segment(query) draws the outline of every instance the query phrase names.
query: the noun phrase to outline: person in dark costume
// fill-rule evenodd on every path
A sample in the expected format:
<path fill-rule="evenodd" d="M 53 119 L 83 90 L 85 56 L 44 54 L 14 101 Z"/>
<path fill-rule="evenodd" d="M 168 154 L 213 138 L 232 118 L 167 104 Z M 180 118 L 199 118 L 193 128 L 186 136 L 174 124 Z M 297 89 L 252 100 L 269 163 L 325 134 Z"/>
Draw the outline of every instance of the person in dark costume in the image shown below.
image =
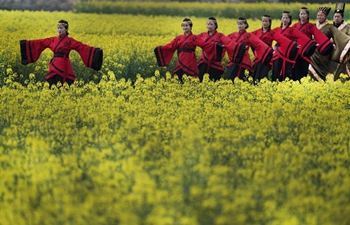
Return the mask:
<path fill-rule="evenodd" d="M 349 62 L 350 56 L 350 37 L 345 34 L 338 29 L 332 24 L 328 23 L 327 17 L 331 9 L 330 7 L 319 7 L 317 14 L 317 20 L 316 24 L 317 28 L 321 30 L 328 38 L 333 40 L 334 47 L 330 55 L 325 56 L 319 53 L 319 51 L 315 51 L 311 58 L 311 62 L 309 66 L 309 70 L 311 75 L 317 80 L 325 80 L 327 75 L 334 72 L 331 67 L 331 61 L 345 64 Z"/>
<path fill-rule="evenodd" d="M 49 64 L 49 71 L 46 78 L 50 86 L 59 82 L 63 83 L 67 82 L 70 86 L 75 81 L 76 77 L 75 75 L 69 59 L 69 54 L 72 49 L 78 52 L 85 66 L 93 69 L 97 71 L 101 69 L 103 58 L 103 49 L 92 47 L 76 40 L 68 36 L 68 30 L 69 26 L 67 21 L 63 20 L 60 20 L 57 25 L 58 36 L 36 40 L 20 40 L 21 62 L 24 65 L 36 62 L 39 58 L 41 53 L 47 48 L 49 48 L 55 53 Z"/>
<path fill-rule="evenodd" d="M 346 35 L 350 36 L 350 24 L 344 21 L 345 3 L 336 3 L 336 5 L 333 17 L 333 25 Z M 350 77 L 349 63 L 345 64 L 333 62 L 331 62 L 331 71 L 334 71 L 334 80 L 338 79 L 341 73 L 346 74 Z"/>

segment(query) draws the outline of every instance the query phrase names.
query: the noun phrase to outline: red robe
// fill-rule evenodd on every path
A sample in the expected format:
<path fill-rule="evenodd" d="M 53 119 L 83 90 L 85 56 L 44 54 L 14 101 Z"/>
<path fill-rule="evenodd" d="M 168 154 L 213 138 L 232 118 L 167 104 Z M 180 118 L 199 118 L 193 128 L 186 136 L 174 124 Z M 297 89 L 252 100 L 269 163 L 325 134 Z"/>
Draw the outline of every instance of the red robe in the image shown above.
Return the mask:
<path fill-rule="evenodd" d="M 224 72 L 223 66 L 221 60 L 224 56 L 226 52 L 227 51 L 229 55 L 235 54 L 239 55 L 239 51 L 235 51 L 237 50 L 236 46 L 237 46 L 235 42 L 232 42 L 232 40 L 220 32 L 214 31 L 215 32 L 211 35 L 210 36 L 208 32 L 204 32 L 198 35 L 198 36 L 202 38 L 203 41 L 207 43 L 211 43 L 217 46 L 216 50 L 212 52 L 207 52 L 203 51 L 197 63 L 198 67 L 202 64 L 205 63 L 210 67 L 211 67 L 217 70 Z M 221 43 L 222 44 L 226 47 L 224 49 L 220 48 Z"/>
<path fill-rule="evenodd" d="M 216 45 L 210 42 L 206 42 L 201 38 L 191 33 L 188 35 L 179 35 L 168 44 L 163 46 L 157 46 L 154 51 L 157 61 L 158 66 L 167 66 L 170 62 L 172 58 L 175 51 L 177 50 L 178 60 L 175 68 L 173 73 L 175 74 L 182 69 L 186 74 L 191 76 L 198 77 L 198 69 L 196 59 L 197 61 L 195 52 L 196 46 L 201 47 L 206 54 L 210 54 L 215 51 Z"/>
<path fill-rule="evenodd" d="M 297 42 L 300 47 L 298 51 L 299 55 L 306 57 L 310 57 L 314 52 L 316 49 L 316 43 L 305 35 L 296 29 L 289 26 L 283 29 L 281 28 L 283 27 L 278 27 L 274 29 L 273 30 L 282 34 L 291 40 L 293 40 Z"/>
<path fill-rule="evenodd" d="M 266 50 L 270 51 L 268 57 L 270 58 L 265 58 L 263 52 L 259 52 L 259 48 L 257 49 L 256 50 L 256 46 L 263 46 L 262 44 L 256 43 L 255 44 L 252 42 L 253 43 L 252 45 L 254 49 L 254 54 L 255 56 L 254 63 L 261 61 L 264 63 L 262 64 L 268 65 L 270 64 L 273 52 L 272 47 L 273 38 L 271 30 L 268 31 L 264 33 L 262 30 L 263 29 L 260 29 L 252 32 L 251 33 L 259 39 L 269 47 L 269 48 L 264 47 L 263 51 L 264 50 Z"/>
<path fill-rule="evenodd" d="M 277 27 L 271 31 L 273 35 L 273 39 L 277 41 L 277 43 L 274 48 L 275 50 L 274 55 L 272 60 L 273 66 L 273 80 L 277 79 L 284 80 L 288 75 L 288 77 L 292 75 L 290 69 L 295 66 L 295 61 L 298 55 L 298 51 L 297 46 L 299 44 L 303 52 L 307 49 L 311 48 L 311 44 L 307 41 L 309 40 L 306 36 L 299 32 L 289 27 L 282 29 L 281 27 Z M 299 43 L 293 40 L 298 40 L 299 38 Z"/>
<path fill-rule="evenodd" d="M 264 33 L 262 29 L 257 29 L 259 30 L 256 30 L 250 33 L 252 33 L 253 34 L 261 40 L 266 44 L 271 47 L 272 47 L 273 39 L 271 30 L 265 32 Z"/>
<path fill-rule="evenodd" d="M 293 41 L 289 39 L 280 33 L 276 30 L 270 30 L 264 33 L 261 28 L 257 30 L 252 32 L 253 34 L 259 38 L 265 43 L 269 46 L 272 47 L 273 40 L 274 41 L 278 42 L 277 43 L 274 48 L 275 49 L 272 61 L 279 57 L 284 59 L 293 60 L 294 60 L 293 51 L 292 52 L 293 47 L 296 48 L 296 42 Z"/>
<path fill-rule="evenodd" d="M 326 35 L 316 27 L 316 25 L 309 22 L 305 22 L 305 23 L 298 22 L 293 25 L 292 28 L 296 29 L 307 36 L 310 40 L 314 38 L 315 42 L 318 44 L 317 49 L 321 55 L 328 55 L 332 52 L 333 48 L 333 44 L 332 43 Z"/>
<path fill-rule="evenodd" d="M 266 44 L 253 34 L 245 31 L 241 31 L 243 32 L 235 32 L 228 35 L 228 37 L 238 43 L 243 43 L 246 45 L 251 46 L 254 48 L 255 58 L 254 63 L 260 62 L 260 61 L 267 65 L 269 64 L 272 57 L 273 49 Z M 253 67 L 248 51 L 248 47 L 244 53 L 244 56 L 241 63 L 236 63 L 240 67 L 248 70 L 251 72 L 253 71 Z M 231 59 L 230 61 L 227 65 L 227 67 L 231 66 L 231 65 L 235 64 Z"/>
<path fill-rule="evenodd" d="M 279 32 L 276 30 L 274 30 L 270 32 L 270 33 L 272 37 L 277 43 L 274 47 L 274 53 L 272 61 L 274 61 L 279 58 L 283 59 L 285 61 L 293 63 L 297 55 L 297 43 L 283 35 Z"/>
<path fill-rule="evenodd" d="M 63 77 L 63 82 L 69 79 L 74 81 L 76 78 L 71 65 L 69 58 L 69 54 L 72 49 L 78 52 L 83 62 L 86 66 L 95 70 L 100 70 L 102 65 L 103 55 L 103 51 L 99 48 L 94 48 L 67 36 L 61 37 L 54 37 L 36 40 L 20 40 L 21 57 L 21 61 L 23 65 L 27 65 L 29 63 L 33 63 L 37 61 L 40 55 L 46 48 L 50 48 L 54 53 L 54 55 L 49 64 L 49 71 L 46 77 L 46 81 L 47 80 L 56 75 Z"/>

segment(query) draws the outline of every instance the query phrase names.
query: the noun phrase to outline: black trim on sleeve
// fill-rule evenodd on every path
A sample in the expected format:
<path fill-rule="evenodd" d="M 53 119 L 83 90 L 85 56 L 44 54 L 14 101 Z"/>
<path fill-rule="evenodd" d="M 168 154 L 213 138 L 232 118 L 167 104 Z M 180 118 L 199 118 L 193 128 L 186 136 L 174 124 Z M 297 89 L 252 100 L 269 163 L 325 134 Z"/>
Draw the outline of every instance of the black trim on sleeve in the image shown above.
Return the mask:
<path fill-rule="evenodd" d="M 91 64 L 91 68 L 97 71 L 101 69 L 103 60 L 103 50 L 100 48 L 95 48 L 94 54 L 92 60 Z"/>
<path fill-rule="evenodd" d="M 23 65 L 27 65 L 28 63 L 28 59 L 26 53 L 26 40 L 20 40 L 20 46 L 21 58 L 21 62 Z"/>
<path fill-rule="evenodd" d="M 219 43 L 216 43 L 216 60 L 214 61 L 219 62 L 223 61 L 222 60 L 222 56 L 223 50 L 224 49 L 223 44 Z"/>

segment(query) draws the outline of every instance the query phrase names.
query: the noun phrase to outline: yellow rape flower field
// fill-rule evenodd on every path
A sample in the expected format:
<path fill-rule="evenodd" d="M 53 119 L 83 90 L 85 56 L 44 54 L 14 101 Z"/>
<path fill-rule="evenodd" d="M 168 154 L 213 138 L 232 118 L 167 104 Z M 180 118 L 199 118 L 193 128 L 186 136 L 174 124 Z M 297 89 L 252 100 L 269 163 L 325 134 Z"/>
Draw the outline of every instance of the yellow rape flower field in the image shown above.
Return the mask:
<path fill-rule="evenodd" d="M 0 225 L 74 224 L 79 225 L 143 224 L 148 225 L 213 225 L 350 225 L 350 82 L 328 80 L 321 83 L 303 77 L 302 83 L 290 81 L 272 83 L 265 79 L 256 85 L 238 80 L 211 82 L 206 75 L 204 82 L 189 78 L 182 84 L 168 72 L 162 77 L 159 70 L 165 68 L 152 68 L 152 77 L 144 78 L 141 73 L 135 75 L 135 81 L 119 77 L 118 65 L 114 65 L 114 57 L 121 57 L 126 62 L 134 49 L 124 43 L 132 44 L 144 54 L 145 61 L 154 66 L 156 61 L 150 49 L 170 41 L 177 34 L 181 33 L 180 22 L 182 18 L 79 14 L 56 12 L 14 12 L 1 11 L 2 28 L 1 45 L 1 73 L 5 74 L 4 83 L 0 88 Z M 38 68 L 29 72 L 24 86 L 15 79 L 22 75 L 15 70 L 20 69 L 19 40 L 41 38 L 55 35 L 55 22 L 63 18 L 72 23 L 72 37 L 104 49 L 105 59 L 99 83 L 78 80 L 70 88 L 66 85 L 51 88 L 37 76 L 45 73 L 43 61 L 51 59 L 50 52 L 44 53 L 37 64 Z M 231 29 L 232 20 L 221 19 L 222 31 Z M 205 30 L 205 18 L 194 18 L 194 24 L 203 23 L 195 33 Z M 259 21 L 252 22 L 258 28 Z M 77 67 L 83 67 L 78 60 Z"/>

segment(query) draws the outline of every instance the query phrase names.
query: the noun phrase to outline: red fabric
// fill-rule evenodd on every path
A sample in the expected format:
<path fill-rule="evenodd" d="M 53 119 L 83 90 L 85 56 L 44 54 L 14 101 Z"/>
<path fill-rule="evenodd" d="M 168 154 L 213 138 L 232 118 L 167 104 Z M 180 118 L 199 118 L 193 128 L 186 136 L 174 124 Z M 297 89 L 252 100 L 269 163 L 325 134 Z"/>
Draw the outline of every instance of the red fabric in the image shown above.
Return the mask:
<path fill-rule="evenodd" d="M 254 49 L 255 58 L 254 63 L 256 63 L 265 60 L 269 53 L 272 49 L 266 44 L 256 36 L 254 34 L 245 31 L 241 32 L 235 32 L 228 35 L 232 40 L 238 43 L 243 43 L 250 47 L 251 45 Z M 253 65 L 250 58 L 248 51 L 249 48 L 247 48 L 244 54 L 244 56 L 242 62 L 238 64 L 241 68 L 248 69 L 251 73 L 253 70 Z M 231 66 L 231 65 L 235 64 L 231 59 L 230 61 L 227 65 L 227 67 Z"/>
<path fill-rule="evenodd" d="M 158 62 L 158 66 L 167 66 L 170 62 L 172 58 L 175 51 L 178 50 L 178 59 L 176 67 L 174 70 L 175 75 L 181 68 L 187 75 L 191 75 L 197 77 L 198 77 L 198 69 L 197 65 L 195 52 L 196 46 L 201 47 L 206 54 L 212 54 L 215 49 L 214 43 L 210 42 L 206 42 L 201 38 L 191 33 L 188 36 L 184 35 L 180 35 L 171 41 L 170 43 L 163 46 L 157 46 L 155 50 L 155 54 Z"/>
<path fill-rule="evenodd" d="M 278 27 L 272 30 L 279 32 L 291 40 L 293 40 L 297 42 L 300 47 L 298 51 L 298 53 L 302 56 L 305 54 L 309 47 L 310 49 L 314 43 L 314 41 L 307 37 L 307 36 L 296 29 L 289 26 L 283 29 L 280 27 Z"/>
<path fill-rule="evenodd" d="M 248 70 L 252 72 L 253 71 L 252 67 L 252 63 L 248 52 L 250 45 L 249 41 L 244 37 L 249 34 L 245 31 L 243 32 L 235 32 L 228 35 L 228 37 L 238 43 L 243 43 L 247 45 L 248 47 L 244 53 L 244 55 L 241 63 L 238 64 L 239 66 L 240 67 Z M 228 68 L 234 64 L 235 64 L 231 59 L 230 61 L 227 65 Z M 240 71 L 237 73 L 240 74 Z"/>
<path fill-rule="evenodd" d="M 332 46 L 332 44 L 328 37 L 321 31 L 316 27 L 316 25 L 309 22 L 306 22 L 302 24 L 299 22 L 292 26 L 292 28 L 296 29 L 307 36 L 310 39 L 314 38 L 314 39 L 318 45 L 317 48 L 317 49 L 323 56 L 323 51 L 326 50 L 327 46 Z"/>
<path fill-rule="evenodd" d="M 261 40 L 266 44 L 271 47 L 272 47 L 273 39 L 271 30 L 265 32 L 264 33 L 262 29 L 257 29 L 259 30 L 256 30 L 250 33 L 252 33 L 253 34 Z"/>
<path fill-rule="evenodd" d="M 49 71 L 46 80 L 56 75 L 62 76 L 64 83 L 66 79 L 76 80 L 76 78 L 72 67 L 69 58 L 69 54 L 71 50 L 76 50 L 79 54 L 85 66 L 92 68 L 92 65 L 95 48 L 84 44 L 74 39 L 67 36 L 61 37 L 54 37 L 36 40 L 25 40 L 25 53 L 23 53 L 26 57 L 27 63 L 32 63 L 37 61 L 41 53 L 47 48 L 51 49 L 54 53 L 54 56 L 51 60 L 49 64 Z"/>
<path fill-rule="evenodd" d="M 291 52 L 293 49 L 297 44 L 296 42 L 290 39 L 289 39 L 280 33 L 279 30 L 275 30 L 271 32 L 273 38 L 277 43 L 274 48 L 275 49 L 274 56 L 272 61 L 276 60 L 277 58 L 281 58 L 290 62 L 294 61 L 296 58 L 295 54 L 291 54 Z"/>
<path fill-rule="evenodd" d="M 297 42 L 294 41 L 285 36 L 281 33 L 282 29 L 276 29 L 276 28 L 272 31 L 273 39 L 278 42 L 277 43 L 274 48 L 275 49 L 273 57 L 271 61 L 271 66 L 275 60 L 279 59 L 279 58 L 283 60 L 283 62 L 282 67 L 280 72 L 280 76 L 284 76 L 282 75 L 285 74 L 286 64 L 288 62 L 293 64 L 294 67 L 295 62 L 296 57 L 297 59 Z"/>
<path fill-rule="evenodd" d="M 208 32 L 204 32 L 198 35 L 205 43 L 210 43 L 214 44 L 215 47 L 217 43 L 220 43 L 226 46 L 222 52 L 222 54 L 221 58 L 223 58 L 226 52 L 226 51 L 228 47 L 231 51 L 227 53 L 229 54 L 233 52 L 232 48 L 233 48 L 234 43 L 232 43 L 230 39 L 223 34 L 219 32 L 215 31 L 211 36 Z M 224 71 L 223 66 L 221 61 L 222 60 L 218 61 L 216 55 L 216 51 L 211 52 L 207 52 L 203 51 L 199 59 L 197 64 L 198 66 L 204 63 L 215 69 L 222 71 Z"/>

